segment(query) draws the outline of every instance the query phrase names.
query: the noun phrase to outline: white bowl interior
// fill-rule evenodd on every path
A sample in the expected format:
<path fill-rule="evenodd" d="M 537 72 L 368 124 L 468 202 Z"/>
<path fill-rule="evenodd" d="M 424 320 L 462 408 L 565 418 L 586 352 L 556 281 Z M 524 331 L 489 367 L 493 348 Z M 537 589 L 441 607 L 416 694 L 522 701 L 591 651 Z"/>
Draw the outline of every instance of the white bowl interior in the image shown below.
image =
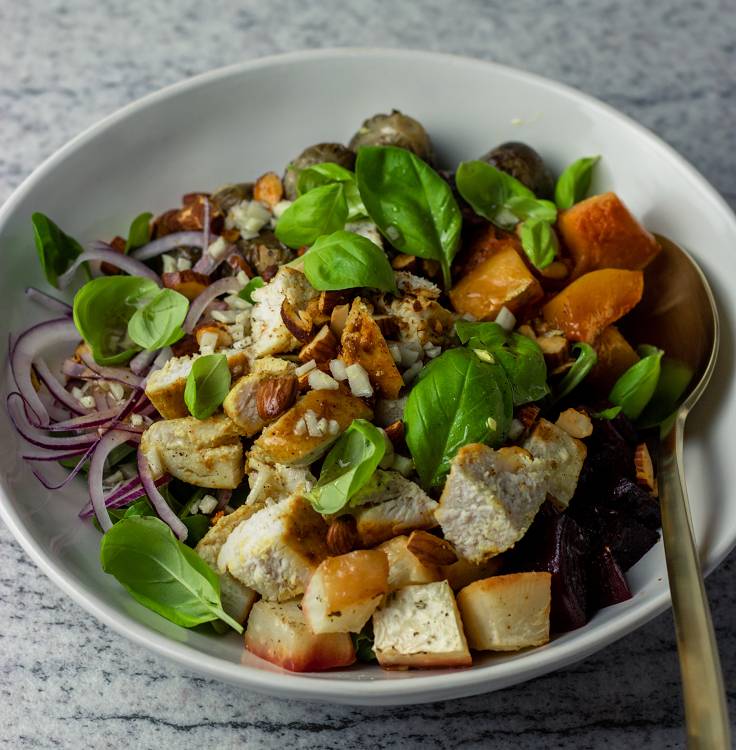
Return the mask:
<path fill-rule="evenodd" d="M 279 171 L 306 146 L 319 141 L 347 141 L 366 116 L 396 107 L 418 118 L 429 130 L 445 167 L 479 155 L 504 140 L 525 140 L 540 151 L 555 171 L 581 155 L 602 154 L 596 188 L 615 190 L 650 229 L 669 236 L 693 253 L 713 282 L 721 313 L 724 341 L 715 380 L 689 423 L 686 462 L 694 525 L 706 565 L 712 568 L 733 545 L 736 534 L 736 505 L 732 502 L 736 463 L 729 457 L 730 425 L 736 422 L 736 403 L 730 377 L 733 361 L 732 335 L 736 294 L 736 221 L 722 200 L 689 165 L 653 136 L 614 111 L 565 87 L 494 65 L 433 54 L 353 50 L 295 54 L 226 69 L 187 82 L 136 103 L 76 139 L 29 178 L 0 212 L 0 295 L 5 302 L 0 331 L 3 336 L 45 316 L 22 298 L 25 285 L 43 285 L 31 238 L 30 215 L 34 210 L 47 213 L 82 242 L 126 233 L 129 220 L 144 209 L 159 212 L 177 204 L 180 194 L 253 178 L 270 169 Z M 315 675 L 290 675 L 244 653 L 239 637 L 212 637 L 202 629 L 188 631 L 174 626 L 135 603 L 98 565 L 99 533 L 76 517 L 84 499 L 80 484 L 52 494 L 43 489 L 17 455 L 18 442 L 2 409 L 1 464 L 4 519 L 43 569 L 82 604 L 117 629 L 144 644 L 211 675 L 272 693 L 356 703 L 406 703 L 481 692 L 517 682 L 580 658 L 629 631 L 667 606 L 668 597 L 662 544 L 658 544 L 628 575 L 635 595 L 632 601 L 600 611 L 585 628 L 565 635 L 539 650 L 504 656 L 478 656 L 472 669 L 438 673 L 398 673 L 367 667 Z"/>

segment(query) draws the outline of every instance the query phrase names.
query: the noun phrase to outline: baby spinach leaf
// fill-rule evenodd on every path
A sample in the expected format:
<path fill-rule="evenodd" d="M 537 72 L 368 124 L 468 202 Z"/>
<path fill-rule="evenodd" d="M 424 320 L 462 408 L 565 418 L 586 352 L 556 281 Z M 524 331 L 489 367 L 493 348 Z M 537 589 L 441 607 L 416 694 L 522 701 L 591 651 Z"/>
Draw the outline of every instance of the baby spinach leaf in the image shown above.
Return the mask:
<path fill-rule="evenodd" d="M 184 332 L 181 326 L 186 316 L 189 306 L 188 299 L 181 294 L 171 289 L 165 288 L 160 290 L 132 315 L 128 323 L 128 335 L 137 344 L 147 350 L 159 349 L 172 344 L 184 336 Z"/>
<path fill-rule="evenodd" d="M 651 399 L 655 392 L 660 374 L 663 351 L 652 347 L 647 347 L 645 351 L 646 355 L 622 374 L 614 385 L 609 395 L 609 399 L 613 404 L 621 406 L 624 414 L 631 419 L 637 419 Z"/>
<path fill-rule="evenodd" d="M 299 196 L 320 186 L 328 184 L 339 183 L 343 185 L 348 208 L 348 221 L 366 217 L 367 213 L 359 194 L 355 173 L 335 163 L 325 162 L 303 169 L 299 175 L 297 187 Z"/>
<path fill-rule="evenodd" d="M 212 415 L 220 406 L 229 392 L 231 381 L 231 376 L 226 355 L 222 354 L 210 354 L 195 358 L 186 381 L 184 396 L 185 403 L 190 413 L 196 418 L 202 420 Z"/>
<path fill-rule="evenodd" d="M 560 176 L 555 186 L 555 203 L 560 210 L 569 208 L 586 197 L 590 188 L 594 168 L 601 156 L 579 158 L 567 167 Z"/>
<path fill-rule="evenodd" d="M 595 365 L 598 359 L 596 351 L 587 343 L 579 342 L 572 347 L 573 351 L 578 353 L 576 360 L 560 382 L 555 395 L 555 401 L 558 401 L 567 395 L 584 380 Z"/>
<path fill-rule="evenodd" d="M 125 249 L 126 254 L 134 250 L 147 244 L 150 240 L 150 221 L 153 216 L 150 212 L 145 212 L 137 216 L 132 222 L 130 226 L 126 242 Z"/>
<path fill-rule="evenodd" d="M 364 146 L 359 149 L 356 162 L 356 173 L 359 192 L 369 216 L 392 245 L 402 252 L 439 262 L 443 272 L 444 283 L 448 289 L 451 284 L 450 266 L 459 246 L 462 218 L 449 184 L 421 159 L 408 150 L 390 146 Z"/>
<path fill-rule="evenodd" d="M 466 345 L 468 349 L 485 352 L 498 364 L 502 367 L 508 378 L 512 390 L 514 406 L 517 406 L 544 398 L 549 392 L 547 384 L 547 370 L 543 354 L 537 343 L 525 336 L 515 333 L 509 333 L 495 322 L 470 322 L 461 320 L 456 322 L 456 330 L 461 342 Z"/>
<path fill-rule="evenodd" d="M 688 364 L 672 358 L 663 357 L 660 364 L 660 374 L 654 394 L 637 421 L 637 425 L 643 428 L 652 427 L 662 423 L 675 412 L 693 376 L 693 370 Z"/>
<path fill-rule="evenodd" d="M 320 236 L 343 229 L 348 216 L 348 207 L 343 184 L 338 182 L 317 187 L 302 195 L 287 208 L 278 220 L 275 231 L 276 237 L 288 247 L 297 248 L 314 243 Z"/>
<path fill-rule="evenodd" d="M 493 446 L 499 446 L 504 440 L 511 422 L 513 411 L 512 393 L 508 380 L 501 366 L 483 361 L 470 351 L 458 347 L 444 353 L 425 367 L 409 395 L 404 414 L 406 441 L 423 484 L 427 487 L 439 484 L 449 471 L 451 462 L 461 447 L 471 443 L 486 443 Z"/>
<path fill-rule="evenodd" d="M 35 212 L 31 218 L 34 235 L 34 240 L 41 266 L 48 281 L 53 286 L 58 288 L 58 277 L 66 271 L 77 256 L 83 252 L 81 245 L 73 238 L 64 233 L 50 218 L 41 213 Z"/>
<path fill-rule="evenodd" d="M 239 292 L 239 297 L 254 305 L 254 301 L 252 295 L 255 290 L 263 287 L 265 284 L 264 280 L 259 276 L 255 276 L 249 280 L 245 287 Z"/>
<path fill-rule="evenodd" d="M 356 418 L 338 440 L 325 458 L 317 483 L 308 494 L 308 499 L 316 511 L 323 514 L 337 513 L 348 504 L 350 500 L 372 477 L 385 453 L 386 443 L 383 432 L 366 420 Z"/>
<path fill-rule="evenodd" d="M 396 284 L 393 270 L 384 252 L 372 241 L 358 234 L 342 230 L 319 238 L 304 256 L 304 272 L 311 286 L 320 291 L 349 289 L 359 287 L 367 287 L 387 292 L 397 292 Z"/>
<path fill-rule="evenodd" d="M 548 220 L 531 218 L 521 223 L 519 234 L 522 246 L 531 263 L 540 270 L 546 268 L 554 261 L 558 247 L 557 238 L 551 225 Z"/>
<path fill-rule="evenodd" d="M 114 576 L 138 602 L 169 620 L 184 627 L 191 627 L 218 619 L 223 620 L 239 633 L 243 631 L 242 627 L 222 610 L 219 580 L 214 571 L 191 549 L 176 539 L 167 525 L 156 517 L 124 517 L 103 535 L 100 553 L 102 567 L 105 572 Z"/>

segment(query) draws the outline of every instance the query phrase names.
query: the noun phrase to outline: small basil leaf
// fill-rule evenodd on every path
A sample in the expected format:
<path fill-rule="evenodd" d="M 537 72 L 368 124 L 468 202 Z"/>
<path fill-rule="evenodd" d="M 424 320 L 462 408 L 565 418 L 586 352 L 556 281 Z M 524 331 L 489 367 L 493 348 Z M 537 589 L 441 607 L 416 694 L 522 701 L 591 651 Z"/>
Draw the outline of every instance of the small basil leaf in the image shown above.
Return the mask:
<path fill-rule="evenodd" d="M 319 238 L 304 256 L 304 272 L 311 286 L 320 291 L 351 289 L 358 287 L 367 287 L 386 292 L 397 292 L 396 284 L 393 270 L 384 252 L 373 241 L 354 233 L 342 230 Z"/>
<path fill-rule="evenodd" d="M 614 406 L 596 413 L 591 414 L 593 417 L 599 419 L 610 420 L 615 418 L 621 412 L 622 408 L 621 406 Z"/>
<path fill-rule="evenodd" d="M 43 214 L 37 212 L 32 214 L 31 218 L 34 235 L 34 240 L 41 266 L 48 281 L 53 286 L 58 288 L 58 277 L 66 271 L 75 259 L 83 250 L 79 242 L 67 235 L 49 218 Z"/>
<path fill-rule="evenodd" d="M 522 196 L 514 195 L 507 200 L 505 205 L 519 220 L 524 221 L 532 219 L 553 223 L 557 220 L 557 209 L 554 203 L 550 201 Z"/>
<path fill-rule="evenodd" d="M 567 167 L 560 176 L 555 186 L 555 203 L 560 210 L 569 208 L 586 197 L 590 188 L 594 168 L 601 156 L 579 158 Z"/>
<path fill-rule="evenodd" d="M 424 368 L 425 372 L 417 381 L 409 395 L 404 414 L 406 441 L 423 484 L 428 487 L 439 484 L 449 471 L 451 462 L 460 448 L 471 443 L 486 443 L 494 447 L 503 443 L 513 416 L 512 394 L 508 379 L 500 366 L 481 361 L 475 354 L 461 347 L 447 351 Z"/>
<path fill-rule="evenodd" d="M 154 281 L 145 278 L 120 275 L 97 278 L 87 283 L 79 289 L 75 296 L 73 306 L 73 320 L 80 334 L 90 347 L 95 360 L 102 365 L 120 364 L 129 360 L 140 349 L 128 336 L 128 323 L 136 312 L 139 306 L 159 292 L 159 288 Z"/>
<path fill-rule="evenodd" d="M 221 605 L 219 579 L 213 570 L 191 549 L 176 539 L 167 525 L 156 517 L 125 517 L 117 523 L 103 536 L 100 553 L 102 567 L 105 572 L 114 576 L 138 602 L 176 624 L 186 627 L 191 627 L 218 619 L 225 621 L 238 632 L 242 634 L 243 628 L 224 612 Z"/>
<path fill-rule="evenodd" d="M 367 213 L 359 194 L 355 174 L 349 170 L 335 163 L 325 162 L 306 168 L 299 173 L 297 189 L 299 196 L 317 187 L 328 184 L 339 183 L 343 185 L 348 208 L 348 220 L 352 221 L 357 219 L 366 217 Z"/>
<path fill-rule="evenodd" d="M 134 502 L 126 508 L 123 518 L 128 518 L 144 516 L 157 516 L 147 497 L 143 497 Z"/>
<path fill-rule="evenodd" d="M 130 226 L 126 242 L 125 249 L 126 254 L 134 250 L 147 244 L 150 240 L 150 224 L 153 214 L 146 212 L 137 216 L 132 222 Z"/>
<path fill-rule="evenodd" d="M 348 216 L 348 208 L 343 185 L 339 183 L 332 183 L 311 190 L 298 198 L 284 212 L 279 219 L 275 231 L 276 237 L 288 247 L 297 248 L 314 243 L 320 236 L 334 232 L 343 228 Z"/>
<path fill-rule="evenodd" d="M 252 295 L 255 290 L 263 287 L 265 284 L 264 280 L 259 276 L 255 276 L 249 280 L 245 287 L 239 292 L 239 297 L 254 305 L 254 301 Z"/>
<path fill-rule="evenodd" d="M 384 433 L 366 420 L 356 419 L 341 436 L 325 458 L 318 481 L 308 495 L 308 499 L 316 511 L 323 514 L 337 513 L 348 504 L 350 500 L 372 477 L 384 455 L 386 448 Z"/>
<path fill-rule="evenodd" d="M 538 269 L 544 269 L 554 261 L 558 247 L 557 237 L 550 223 L 542 219 L 528 219 L 521 224 L 519 233 L 522 246 L 531 263 Z"/>
<path fill-rule="evenodd" d="M 144 349 L 152 350 L 159 349 L 172 344 L 184 336 L 184 332 L 181 326 L 186 316 L 189 306 L 188 299 L 174 290 L 165 288 L 160 290 L 142 307 L 135 312 L 128 322 L 128 335 L 133 341 Z"/>
<path fill-rule="evenodd" d="M 220 406 L 229 392 L 231 381 L 231 376 L 226 355 L 222 354 L 210 354 L 196 358 L 193 363 L 186 382 L 184 396 L 185 403 L 190 413 L 196 418 L 202 420 L 212 415 Z"/>
<path fill-rule="evenodd" d="M 661 366 L 660 362 L 663 354 L 663 350 L 655 349 L 655 351 L 645 356 L 623 373 L 615 383 L 609 395 L 609 399 L 613 404 L 621 406 L 624 414 L 630 419 L 637 419 L 651 399 L 656 389 L 660 374 Z"/>
<path fill-rule="evenodd" d="M 659 379 L 654 394 L 636 422 L 639 427 L 646 428 L 655 426 L 663 422 L 675 412 L 694 374 L 690 366 L 678 360 L 664 357 L 661 361 Z"/>
<path fill-rule="evenodd" d="M 459 208 L 448 183 L 420 158 L 406 149 L 389 146 L 364 146 L 359 149 L 356 162 L 356 175 L 359 192 L 369 216 L 392 245 L 401 252 L 436 261 L 441 265 L 445 285 L 448 289 L 451 283 L 450 265 L 459 247 L 462 220 Z"/>
<path fill-rule="evenodd" d="M 598 359 L 596 351 L 587 343 L 580 342 L 573 345 L 573 352 L 578 352 L 577 358 L 565 375 L 559 385 L 554 399 L 558 401 L 567 395 L 584 380 L 595 365 Z"/>

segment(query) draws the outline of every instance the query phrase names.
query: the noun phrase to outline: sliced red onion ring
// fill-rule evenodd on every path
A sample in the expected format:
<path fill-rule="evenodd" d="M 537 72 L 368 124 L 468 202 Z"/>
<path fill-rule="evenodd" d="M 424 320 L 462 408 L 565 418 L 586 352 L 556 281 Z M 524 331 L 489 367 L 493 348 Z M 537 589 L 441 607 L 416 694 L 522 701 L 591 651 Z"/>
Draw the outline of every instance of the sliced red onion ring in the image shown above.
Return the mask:
<path fill-rule="evenodd" d="M 225 254 L 219 257 L 214 256 L 205 249 L 201 256 L 194 265 L 192 269 L 194 272 L 209 276 L 224 262 L 226 257 Z"/>
<path fill-rule="evenodd" d="M 146 494 L 137 476 L 133 479 L 137 484 L 129 486 L 127 482 L 122 485 L 112 492 L 107 496 L 105 501 L 107 509 L 115 509 L 124 507 L 136 500 L 147 495 Z M 93 509 L 89 501 L 79 513 L 79 517 L 83 518 L 87 518 L 93 515 Z M 165 475 L 155 481 L 157 489 L 169 483 L 171 479 L 170 475 Z"/>
<path fill-rule="evenodd" d="M 141 378 L 133 373 L 127 368 L 102 366 L 96 363 L 92 354 L 87 347 L 80 347 L 79 351 L 79 355 L 86 366 L 105 380 L 110 380 L 134 387 L 140 386 Z"/>
<path fill-rule="evenodd" d="M 74 413 L 82 415 L 90 413 L 90 409 L 83 406 L 78 399 L 74 398 L 54 375 L 46 363 L 43 359 L 38 358 L 34 362 L 34 366 L 36 373 L 51 395 L 61 404 Z"/>
<path fill-rule="evenodd" d="M 220 489 L 217 493 L 217 497 L 218 503 L 215 512 L 223 509 L 227 504 L 232 496 L 232 490 L 224 489 Z"/>
<path fill-rule="evenodd" d="M 65 486 L 74 479 L 74 478 L 81 470 L 96 448 L 96 442 L 89 446 L 88 450 L 83 454 L 74 468 L 66 474 L 60 482 L 54 483 L 47 477 L 32 463 L 31 470 L 34 475 L 43 485 L 46 489 L 53 490 L 58 490 Z"/>
<path fill-rule="evenodd" d="M 80 435 L 68 437 L 53 437 L 46 434 L 45 427 L 40 429 L 29 422 L 23 408 L 26 404 L 21 394 L 17 392 L 11 392 L 7 398 L 7 408 L 10 418 L 19 434 L 30 443 L 39 447 L 51 449 L 62 449 L 69 450 L 78 448 L 83 449 L 98 439 L 96 435 Z"/>
<path fill-rule="evenodd" d="M 234 277 L 225 277 L 211 284 L 198 296 L 192 302 L 182 327 L 188 333 L 192 333 L 204 311 L 207 306 L 220 295 L 228 293 L 231 294 L 241 291 L 242 286 L 238 280 Z"/>
<path fill-rule="evenodd" d="M 130 370 L 137 376 L 141 376 L 153 361 L 157 355 L 159 350 L 143 350 L 134 356 L 129 363 Z"/>
<path fill-rule="evenodd" d="M 114 408 L 103 411 L 87 414 L 51 424 L 43 428 L 51 432 L 62 431 L 81 431 L 98 428 L 104 426 L 117 416 L 119 409 Z"/>
<path fill-rule="evenodd" d="M 51 451 L 42 449 L 37 451 L 29 451 L 21 453 L 21 458 L 27 461 L 60 461 L 75 458 L 86 453 L 86 449 L 80 449 L 69 451 Z"/>
<path fill-rule="evenodd" d="M 137 249 L 131 253 L 130 257 L 138 261 L 144 261 L 160 255 L 168 251 L 181 246 L 203 248 L 204 237 L 202 232 L 187 231 L 169 234 L 153 241 Z"/>
<path fill-rule="evenodd" d="M 87 380 L 94 380 L 101 379 L 99 375 L 84 365 L 68 357 L 62 364 L 62 373 L 68 377 L 73 378 Z"/>
<path fill-rule="evenodd" d="M 161 287 L 161 279 L 152 269 L 130 256 L 119 253 L 103 243 L 96 243 L 91 248 L 78 256 L 68 270 L 57 279 L 60 288 L 66 288 L 72 280 L 79 266 L 86 262 L 93 261 L 100 261 L 105 262 L 119 269 L 132 276 L 142 277 L 150 279 Z"/>
<path fill-rule="evenodd" d="M 204 251 L 210 245 L 210 203 L 207 197 L 204 198 L 203 223 L 203 230 L 202 247 Z"/>
<path fill-rule="evenodd" d="M 67 303 L 52 296 L 34 287 L 27 287 L 25 291 L 26 296 L 52 312 L 70 316 L 72 315 L 72 306 Z"/>
<path fill-rule="evenodd" d="M 137 456 L 138 472 L 143 486 L 149 499 L 161 520 L 165 522 L 169 526 L 180 541 L 185 541 L 188 534 L 188 530 L 186 526 L 178 517 L 168 504 L 157 488 L 154 480 L 147 460 L 142 450 L 139 448 Z"/>

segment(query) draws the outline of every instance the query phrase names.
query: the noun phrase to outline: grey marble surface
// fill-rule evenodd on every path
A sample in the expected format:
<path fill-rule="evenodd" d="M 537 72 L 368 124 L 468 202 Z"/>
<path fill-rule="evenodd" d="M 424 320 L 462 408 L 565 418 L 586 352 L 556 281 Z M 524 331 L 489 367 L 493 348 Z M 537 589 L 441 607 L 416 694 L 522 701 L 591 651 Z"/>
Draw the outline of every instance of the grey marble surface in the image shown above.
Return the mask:
<path fill-rule="evenodd" d="M 572 84 L 631 114 L 681 151 L 736 206 L 736 15 L 732 0 L 669 2 L 566 0 L 562 2 L 455 0 L 393 3 L 371 0 L 196 2 L 167 0 L 117 1 L 0 0 L 0 201 L 5 200 L 31 169 L 76 133 L 117 108 L 164 85 L 226 63 L 294 49 L 327 46 L 386 46 L 443 50 L 508 63 Z M 66 598 L 35 568 L 4 527 L 0 531 L 0 746 L 11 748 L 190 747 L 205 748 L 493 747 L 512 748 L 684 747 L 678 668 L 670 614 L 664 614 L 634 634 L 576 666 L 496 694 L 412 708 L 369 709 L 308 705 L 266 698 L 198 677 L 119 638 Z M 736 671 L 736 556 L 732 556 L 707 580 L 728 686 L 733 688 Z"/>

